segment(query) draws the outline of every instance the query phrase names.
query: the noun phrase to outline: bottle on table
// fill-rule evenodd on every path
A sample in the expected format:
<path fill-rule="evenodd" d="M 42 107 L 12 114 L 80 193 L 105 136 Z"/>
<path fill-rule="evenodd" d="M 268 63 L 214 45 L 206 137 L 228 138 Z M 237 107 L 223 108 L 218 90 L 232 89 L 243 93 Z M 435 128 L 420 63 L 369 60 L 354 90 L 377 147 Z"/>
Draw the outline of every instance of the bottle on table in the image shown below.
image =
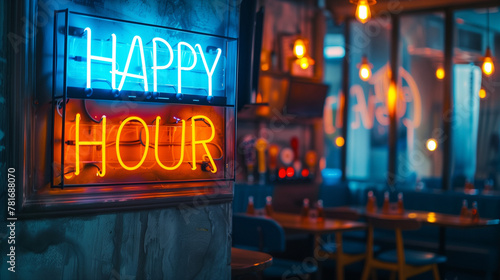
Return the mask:
<path fill-rule="evenodd" d="M 467 218 L 469 216 L 468 203 L 468 202 L 465 198 L 462 203 L 462 205 L 460 213 L 460 218 L 463 219 Z"/>
<path fill-rule="evenodd" d="M 268 216 L 272 216 L 273 212 L 272 202 L 272 198 L 271 196 L 267 196 L 266 199 L 265 214 Z"/>
<path fill-rule="evenodd" d="M 372 213 L 376 212 L 376 207 L 377 209 L 376 203 L 376 199 L 373 193 L 373 191 L 369 191 L 367 200 L 366 209 L 367 213 Z"/>
<path fill-rule="evenodd" d="M 321 199 L 317 201 L 317 222 L 324 222 L 325 217 L 323 205 L 323 201 Z"/>
<path fill-rule="evenodd" d="M 255 213 L 254 202 L 254 200 L 253 196 L 249 196 L 248 199 L 247 210 L 247 214 L 252 215 L 256 214 Z"/>
<path fill-rule="evenodd" d="M 384 201 L 382 209 L 382 211 L 384 214 L 388 214 L 389 212 L 389 206 L 390 208 L 389 201 L 389 193 L 387 190 L 384 194 Z"/>
<path fill-rule="evenodd" d="M 403 195 L 402 193 L 398 193 L 398 204 L 397 202 L 398 210 L 398 214 L 404 214 L 404 210 Z"/>
<path fill-rule="evenodd" d="M 472 205 L 471 216 L 472 221 L 474 222 L 478 222 L 479 220 L 479 216 L 477 207 L 477 203 L 475 200 Z"/>
<path fill-rule="evenodd" d="M 301 212 L 301 218 L 304 219 L 308 218 L 309 216 L 309 200 L 308 198 L 304 198 L 303 202 L 303 206 Z"/>

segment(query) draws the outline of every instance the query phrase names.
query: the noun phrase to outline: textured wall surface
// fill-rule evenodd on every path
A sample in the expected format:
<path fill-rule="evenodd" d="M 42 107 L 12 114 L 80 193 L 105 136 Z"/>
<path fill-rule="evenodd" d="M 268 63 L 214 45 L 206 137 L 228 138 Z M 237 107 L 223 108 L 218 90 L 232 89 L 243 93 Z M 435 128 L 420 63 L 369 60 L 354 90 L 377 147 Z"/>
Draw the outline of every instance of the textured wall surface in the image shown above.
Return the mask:
<path fill-rule="evenodd" d="M 228 279 L 230 274 L 230 204 L 223 204 L 191 209 L 188 213 L 175 208 L 137 212 L 38 220 L 17 222 L 16 235 L 16 273 L 7 272 L 6 251 L 2 250 L 2 261 L 0 265 L 0 279 Z M 4 250 L 6 246 L 3 238 L 2 245 Z"/>

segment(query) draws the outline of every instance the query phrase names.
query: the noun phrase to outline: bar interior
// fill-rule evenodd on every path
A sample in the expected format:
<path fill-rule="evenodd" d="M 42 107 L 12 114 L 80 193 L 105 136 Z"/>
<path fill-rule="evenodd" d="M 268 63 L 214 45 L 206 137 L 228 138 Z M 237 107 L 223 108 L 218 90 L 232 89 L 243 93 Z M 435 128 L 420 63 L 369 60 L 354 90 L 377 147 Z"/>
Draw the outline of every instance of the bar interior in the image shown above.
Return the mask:
<path fill-rule="evenodd" d="M 338 279 L 424 279 L 500 280 L 500 73 L 500 3 L 496 0 L 146 0 L 21 0 L 0 2 L 0 150 L 1 206 L 0 215 L 7 225 L 0 227 L 0 279 Z"/>

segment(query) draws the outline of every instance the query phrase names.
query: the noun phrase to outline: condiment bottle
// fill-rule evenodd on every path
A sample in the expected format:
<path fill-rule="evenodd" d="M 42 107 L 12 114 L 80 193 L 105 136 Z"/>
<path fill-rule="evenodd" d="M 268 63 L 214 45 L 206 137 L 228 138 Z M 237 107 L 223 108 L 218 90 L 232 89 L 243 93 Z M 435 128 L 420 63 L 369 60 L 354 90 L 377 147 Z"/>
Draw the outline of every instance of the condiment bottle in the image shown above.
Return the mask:
<path fill-rule="evenodd" d="M 464 199 L 462 205 L 462 207 L 460 213 L 460 218 L 467 218 L 469 213 L 468 208 L 468 203 L 466 199 Z"/>
<path fill-rule="evenodd" d="M 271 196 L 267 196 L 266 199 L 265 214 L 268 216 L 272 216 L 273 212 L 272 203 L 272 198 Z"/>
<path fill-rule="evenodd" d="M 323 202 L 321 199 L 317 201 L 317 222 L 324 222 L 325 215 L 324 213 Z"/>
<path fill-rule="evenodd" d="M 368 213 L 372 213 L 376 212 L 376 199 L 373 193 L 373 191 L 369 191 L 368 193 L 368 197 L 366 206 L 366 210 Z"/>
<path fill-rule="evenodd" d="M 309 200 L 308 198 L 304 198 L 303 203 L 303 207 L 301 213 L 301 218 L 305 219 L 306 218 L 309 216 Z"/>
<path fill-rule="evenodd" d="M 472 205 L 471 216 L 472 221 L 474 222 L 478 222 L 479 220 L 479 216 L 477 207 L 477 203 L 475 200 Z"/>
<path fill-rule="evenodd" d="M 404 212 L 403 195 L 402 193 L 398 193 L 398 204 L 397 202 L 398 210 L 398 214 L 403 214 Z"/>
<path fill-rule="evenodd" d="M 386 191 L 384 194 L 384 201 L 383 205 L 382 212 L 385 214 L 389 213 L 389 192 Z"/>
<path fill-rule="evenodd" d="M 255 213 L 254 203 L 254 199 L 253 196 L 249 196 L 248 198 L 247 213 L 247 214 L 252 215 L 256 214 Z"/>

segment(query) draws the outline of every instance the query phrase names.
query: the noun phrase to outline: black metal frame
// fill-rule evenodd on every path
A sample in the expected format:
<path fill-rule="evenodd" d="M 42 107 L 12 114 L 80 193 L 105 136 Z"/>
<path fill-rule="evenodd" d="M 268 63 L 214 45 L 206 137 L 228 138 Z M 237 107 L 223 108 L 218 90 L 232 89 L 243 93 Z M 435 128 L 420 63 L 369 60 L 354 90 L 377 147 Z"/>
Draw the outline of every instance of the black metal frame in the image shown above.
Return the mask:
<path fill-rule="evenodd" d="M 52 98 L 52 146 L 55 146 L 54 126 L 56 106 L 58 106 L 56 100 L 62 97 L 62 123 L 64 124 L 66 120 L 66 105 L 69 98 L 81 99 L 129 101 L 151 102 L 158 103 L 192 105 L 203 105 L 235 108 L 235 105 L 227 104 L 227 97 L 213 96 L 210 98 L 205 98 L 197 95 L 153 92 L 149 93 L 126 90 L 119 91 L 117 95 L 114 90 L 100 89 L 96 88 L 89 91 L 85 88 L 67 87 L 68 36 L 70 31 L 69 15 L 73 14 L 87 17 L 138 25 L 159 28 L 193 34 L 208 36 L 212 35 L 199 32 L 194 32 L 148 24 L 140 23 L 124 20 L 86 14 L 78 12 L 73 12 L 65 9 L 54 11 L 53 81 Z M 225 173 L 223 178 L 184 180 L 153 181 L 149 182 L 107 183 L 73 184 L 68 186 L 64 185 L 64 148 L 65 126 L 62 124 L 61 159 L 61 170 L 60 175 L 61 181 L 57 186 L 54 180 L 54 175 L 51 178 L 51 188 L 80 187 L 124 185 L 143 184 L 186 183 L 193 183 L 223 181 L 234 181 L 236 177 L 230 178 L 226 178 L 227 174 Z M 64 57 L 62 96 L 57 94 L 57 84 L 58 62 L 57 54 L 59 54 L 57 36 L 61 29 L 58 29 L 59 24 L 57 20 L 59 14 L 64 14 Z M 237 41 L 237 39 L 221 36 L 213 36 L 230 41 Z M 54 164 L 51 164 L 51 175 L 54 174 Z M 226 110 L 224 110 L 224 118 L 226 118 Z M 224 138 L 226 137 L 226 130 L 224 129 Z M 226 152 L 226 143 L 223 148 Z M 224 121 L 224 128 L 226 124 Z"/>

